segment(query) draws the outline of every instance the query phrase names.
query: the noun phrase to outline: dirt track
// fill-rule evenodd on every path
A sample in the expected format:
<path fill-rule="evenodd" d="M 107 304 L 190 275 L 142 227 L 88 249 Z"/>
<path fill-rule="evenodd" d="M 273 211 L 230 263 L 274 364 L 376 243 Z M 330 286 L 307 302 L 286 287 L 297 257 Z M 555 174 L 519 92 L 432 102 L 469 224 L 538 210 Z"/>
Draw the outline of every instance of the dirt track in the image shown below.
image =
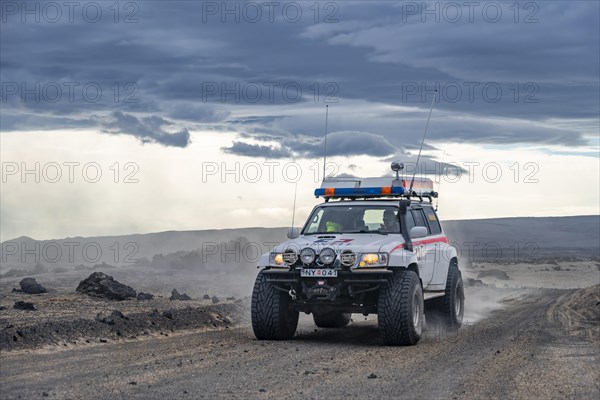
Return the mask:
<path fill-rule="evenodd" d="M 115 343 L 79 345 L 62 349 L 4 351 L 1 364 L 2 398 L 138 398 L 143 399 L 192 398 L 430 398 L 544 398 L 597 398 L 600 393 L 600 377 L 598 373 L 599 350 L 597 344 L 567 333 L 568 318 L 567 305 L 576 290 L 537 289 L 519 299 L 511 301 L 507 308 L 493 312 L 489 318 L 465 327 L 457 336 L 449 336 L 431 324 L 424 340 L 414 347 L 385 347 L 381 345 L 374 321 L 355 322 L 345 329 L 315 330 L 309 317 L 304 317 L 295 340 L 282 342 L 257 342 L 247 324 L 235 329 L 216 331 L 192 331 Z"/>

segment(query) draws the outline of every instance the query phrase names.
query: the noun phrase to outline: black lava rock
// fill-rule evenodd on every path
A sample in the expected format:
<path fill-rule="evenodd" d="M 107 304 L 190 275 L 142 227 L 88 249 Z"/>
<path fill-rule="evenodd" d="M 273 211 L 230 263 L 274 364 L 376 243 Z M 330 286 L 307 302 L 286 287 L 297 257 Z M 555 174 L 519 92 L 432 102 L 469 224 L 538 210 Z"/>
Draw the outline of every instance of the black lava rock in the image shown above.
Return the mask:
<path fill-rule="evenodd" d="M 136 293 L 134 289 L 117 281 L 113 277 L 100 272 L 94 272 L 87 278 L 80 282 L 76 290 L 78 292 L 87 294 L 91 296 L 105 298 L 115 300 L 123 300 L 136 297 Z"/>
<path fill-rule="evenodd" d="M 14 309 L 25 310 L 36 310 L 36 309 L 33 303 L 30 302 L 18 301 L 16 302 L 15 302 L 13 307 Z"/>
<path fill-rule="evenodd" d="M 227 297 L 226 300 L 231 301 L 235 300 L 235 297 L 233 296 L 229 296 L 231 297 Z"/>
<path fill-rule="evenodd" d="M 464 285 L 467 286 L 486 286 L 482 281 L 478 279 L 466 278 L 464 281 Z"/>
<path fill-rule="evenodd" d="M 203 299 L 208 300 L 211 298 L 210 295 L 206 294 L 203 296 Z"/>
<path fill-rule="evenodd" d="M 126 318 L 122 312 L 118 310 L 112 310 L 108 311 L 102 311 L 98 313 L 95 319 L 99 322 L 108 324 L 109 325 L 114 325 L 116 321 Z"/>
<path fill-rule="evenodd" d="M 177 300 L 184 301 L 191 300 L 191 297 L 184 293 L 185 294 L 181 294 L 175 289 L 173 289 L 170 299 L 171 300 Z"/>
<path fill-rule="evenodd" d="M 140 292 L 137 296 L 137 300 L 151 300 L 155 297 L 152 294 Z"/>
<path fill-rule="evenodd" d="M 215 304 L 220 302 L 220 300 L 217 296 L 213 296 L 212 299 L 212 303 Z"/>
<path fill-rule="evenodd" d="M 41 285 L 33 278 L 28 277 L 23 279 L 19 283 L 22 291 L 29 294 L 37 294 L 46 293 L 47 291 L 48 290 Z"/>

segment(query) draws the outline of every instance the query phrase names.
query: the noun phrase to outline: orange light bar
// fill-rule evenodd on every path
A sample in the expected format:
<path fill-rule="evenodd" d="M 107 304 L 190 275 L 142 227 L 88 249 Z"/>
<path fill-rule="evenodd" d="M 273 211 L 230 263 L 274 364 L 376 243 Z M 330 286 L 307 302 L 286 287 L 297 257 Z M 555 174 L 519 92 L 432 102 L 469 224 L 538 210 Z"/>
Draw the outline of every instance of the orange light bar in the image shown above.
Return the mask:
<path fill-rule="evenodd" d="M 391 195 L 392 193 L 392 187 L 382 187 L 381 190 L 381 194 L 384 195 Z"/>
<path fill-rule="evenodd" d="M 325 188 L 325 196 L 329 197 L 334 196 L 335 190 L 335 188 Z"/>

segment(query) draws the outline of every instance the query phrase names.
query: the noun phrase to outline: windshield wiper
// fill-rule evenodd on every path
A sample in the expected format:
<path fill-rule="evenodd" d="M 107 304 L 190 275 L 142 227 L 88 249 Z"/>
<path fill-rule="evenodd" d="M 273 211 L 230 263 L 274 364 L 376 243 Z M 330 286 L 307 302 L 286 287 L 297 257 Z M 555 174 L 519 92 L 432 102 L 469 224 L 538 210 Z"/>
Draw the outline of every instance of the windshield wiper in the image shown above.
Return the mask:
<path fill-rule="evenodd" d="M 388 232 L 383 232 L 379 230 L 369 230 L 361 229 L 361 230 L 345 232 L 346 233 L 352 234 L 361 233 L 374 233 L 384 235 L 388 235 Z"/>
<path fill-rule="evenodd" d="M 388 235 L 388 232 L 383 232 L 380 230 L 372 230 L 367 231 L 365 230 L 361 230 L 360 233 L 375 233 L 383 235 Z"/>

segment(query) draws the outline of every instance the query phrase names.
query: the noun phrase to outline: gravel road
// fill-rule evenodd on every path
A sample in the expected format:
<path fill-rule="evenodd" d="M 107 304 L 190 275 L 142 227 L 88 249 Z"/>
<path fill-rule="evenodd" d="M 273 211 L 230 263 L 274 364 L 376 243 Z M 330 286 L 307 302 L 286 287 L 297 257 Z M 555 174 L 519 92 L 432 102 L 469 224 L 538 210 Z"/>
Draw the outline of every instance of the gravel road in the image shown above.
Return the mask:
<path fill-rule="evenodd" d="M 344 329 L 315 329 L 309 316 L 302 316 L 298 335 L 292 341 L 262 342 L 255 340 L 247 323 L 233 329 L 177 332 L 166 336 L 152 336 L 141 339 L 104 343 L 3 352 L 1 359 L 1 398 L 12 399 L 58 398 L 89 399 L 243 398 L 248 399 L 315 398 L 332 399 L 351 398 L 368 399 L 391 398 L 422 399 L 570 398 L 595 399 L 600 397 L 599 354 L 598 343 L 568 333 L 569 315 L 566 305 L 575 294 L 575 290 L 535 289 L 522 297 L 509 302 L 505 308 L 495 311 L 487 318 L 464 327 L 458 334 L 449 335 L 430 322 L 426 336 L 416 347 L 385 347 L 380 342 L 374 320 L 360 317 Z"/>

